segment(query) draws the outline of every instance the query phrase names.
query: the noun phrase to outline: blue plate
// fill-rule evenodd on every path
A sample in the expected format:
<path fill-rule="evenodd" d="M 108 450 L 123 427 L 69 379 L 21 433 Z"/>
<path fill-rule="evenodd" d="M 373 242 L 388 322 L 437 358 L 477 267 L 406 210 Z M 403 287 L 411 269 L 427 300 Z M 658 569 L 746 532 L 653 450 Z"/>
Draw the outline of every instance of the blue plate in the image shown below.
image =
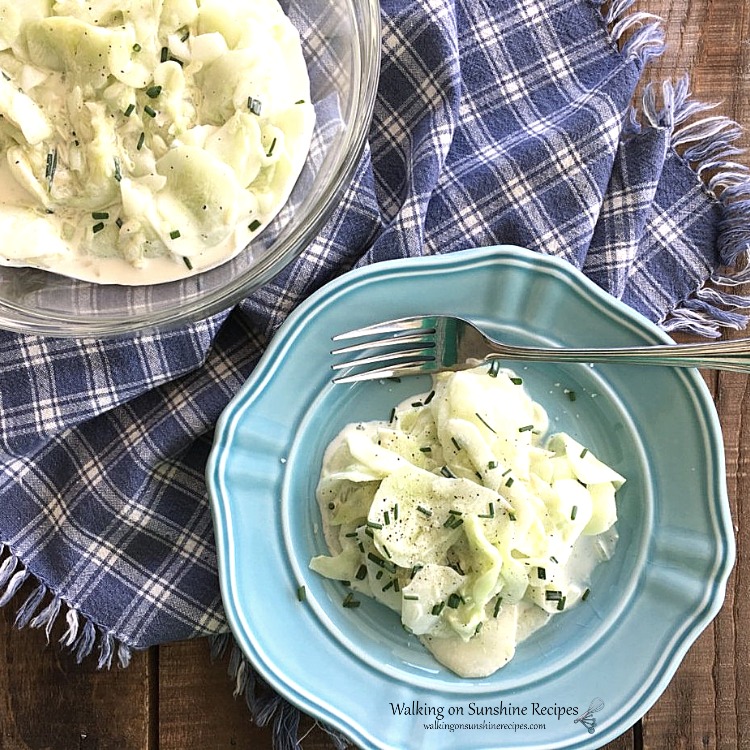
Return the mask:
<path fill-rule="evenodd" d="M 395 317 L 426 313 L 455 313 L 474 320 L 490 333 L 510 341 L 576 346 L 657 343 L 670 340 L 650 322 L 602 292 L 565 262 L 513 247 L 494 247 L 376 264 L 347 274 L 322 288 L 288 318 L 252 375 L 221 417 L 207 470 L 216 534 L 223 599 L 232 632 L 253 666 L 280 694 L 316 718 L 341 730 L 362 748 L 454 749 L 505 748 L 595 748 L 622 734 L 646 712 L 665 688 L 688 648 L 719 610 L 734 557 L 734 539 L 727 499 L 721 431 L 711 397 L 697 371 L 666 368 L 543 364 L 515 365 L 533 397 L 547 407 L 553 430 L 566 430 L 628 478 L 618 497 L 620 539 L 613 559 L 597 567 L 588 600 L 562 615 L 522 644 L 510 664 L 487 679 L 461 679 L 439 666 L 414 638 L 404 633 L 396 615 L 369 600 L 356 609 L 341 607 L 346 589 L 309 571 L 309 558 L 326 550 L 314 493 L 325 447 L 344 425 L 354 420 L 386 418 L 395 402 L 429 388 L 426 378 L 331 385 L 330 337 L 337 332 Z M 303 584 L 307 599 L 298 601 L 297 590 Z"/>

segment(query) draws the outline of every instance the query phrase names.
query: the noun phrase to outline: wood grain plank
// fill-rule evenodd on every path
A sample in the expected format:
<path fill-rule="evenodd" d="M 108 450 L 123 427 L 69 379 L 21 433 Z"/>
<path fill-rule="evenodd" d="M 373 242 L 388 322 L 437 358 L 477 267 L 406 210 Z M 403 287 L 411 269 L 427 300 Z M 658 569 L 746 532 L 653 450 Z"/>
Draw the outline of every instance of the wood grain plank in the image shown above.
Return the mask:
<path fill-rule="evenodd" d="M 79 666 L 73 656 L 59 648 L 56 642 L 61 636 L 62 625 L 55 629 L 49 645 L 42 631 L 30 629 L 20 630 L 14 627 L 15 606 L 13 602 L 0 613 L 0 749 L 5 750 L 156 750 L 150 741 L 149 720 L 150 713 L 148 683 L 152 677 L 148 653 L 135 654 L 128 669 L 113 667 L 111 671 L 97 671 L 95 659 L 89 659 Z M 18 603 L 23 602 L 23 594 L 19 594 Z"/>
<path fill-rule="evenodd" d="M 233 697 L 234 686 L 228 675 L 229 656 L 215 661 L 210 660 L 208 644 L 203 638 L 195 641 L 166 645 L 159 648 L 158 710 L 159 714 L 159 750 L 203 750 L 207 748 L 225 748 L 240 747 L 260 750 L 272 747 L 272 727 L 258 727 L 251 721 L 249 711 L 243 699 Z M 329 737 L 306 716 L 300 724 L 299 736 L 304 738 L 304 750 L 331 750 L 334 746 Z"/>

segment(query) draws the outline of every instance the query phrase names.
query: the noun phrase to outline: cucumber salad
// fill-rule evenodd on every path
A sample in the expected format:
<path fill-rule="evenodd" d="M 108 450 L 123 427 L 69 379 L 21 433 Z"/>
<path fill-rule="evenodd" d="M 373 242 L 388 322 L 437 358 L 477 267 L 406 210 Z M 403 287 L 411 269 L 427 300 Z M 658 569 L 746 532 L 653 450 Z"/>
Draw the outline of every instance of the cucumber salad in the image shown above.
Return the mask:
<path fill-rule="evenodd" d="M 276 216 L 287 200 L 308 156 L 315 117 L 310 100 L 310 83 L 298 32 L 274 0 L 0 0 L 0 147 L 0 234 L 14 239 L 0 247 L 0 265 L 37 267 L 92 282 L 137 285 L 175 280 L 215 266 L 235 256 Z"/>
<path fill-rule="evenodd" d="M 399 613 L 404 630 L 417 636 L 438 661 L 462 677 L 485 677 L 513 658 L 517 644 L 549 620 L 587 598 L 592 568 L 612 555 L 617 537 L 615 492 L 626 480 L 565 432 L 547 436 L 549 421 L 544 408 L 529 396 L 520 377 L 495 363 L 435 376 L 432 391 L 396 405 L 389 420 L 348 424 L 327 448 L 317 491 L 329 555 L 315 556 L 309 566 L 324 577 L 349 583 L 344 606 L 358 606 L 360 594 L 371 597 Z"/>

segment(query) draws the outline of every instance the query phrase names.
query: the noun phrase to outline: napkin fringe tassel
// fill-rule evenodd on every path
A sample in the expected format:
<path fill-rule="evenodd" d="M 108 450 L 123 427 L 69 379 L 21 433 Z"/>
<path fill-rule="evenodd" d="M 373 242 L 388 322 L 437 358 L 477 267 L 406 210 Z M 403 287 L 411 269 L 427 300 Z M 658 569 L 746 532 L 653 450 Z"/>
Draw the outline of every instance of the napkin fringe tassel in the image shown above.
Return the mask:
<path fill-rule="evenodd" d="M 304 738 L 310 730 L 300 737 L 300 728 L 301 712 L 273 691 L 254 670 L 231 635 L 226 632 L 209 638 L 212 660 L 220 660 L 229 651 L 228 675 L 234 684 L 234 696 L 244 698 L 252 719 L 257 726 L 272 726 L 273 747 L 277 750 L 301 750 Z M 336 730 L 316 721 L 313 726 L 318 726 L 329 735 L 337 748 L 341 750 L 349 746 L 349 742 Z"/>
<path fill-rule="evenodd" d="M 615 45 L 626 60 L 636 59 L 642 68 L 653 58 L 661 56 L 666 48 L 663 19 L 656 15 L 643 11 L 629 12 L 636 0 L 613 0 L 604 11 L 604 0 L 600 0 L 599 4 L 601 13 L 608 30 L 610 40 Z"/>
<path fill-rule="evenodd" d="M 656 88 L 650 83 L 643 89 L 642 112 L 651 127 L 666 129 L 670 135 L 670 147 L 695 174 L 706 191 L 721 208 L 717 244 L 722 270 L 709 276 L 709 283 L 681 302 L 660 325 L 667 331 L 685 331 L 708 337 L 719 337 L 722 329 L 744 330 L 750 320 L 750 316 L 740 310 L 750 308 L 750 296 L 733 293 L 733 288 L 750 281 L 750 168 L 734 158 L 743 151 L 736 144 L 742 136 L 742 127 L 726 116 L 707 114 L 717 105 L 691 100 L 689 77 L 685 76 L 675 84 L 664 82 L 661 88 L 661 108 L 657 103 Z"/>
<path fill-rule="evenodd" d="M 120 667 L 128 667 L 132 652 L 128 646 L 106 630 L 63 601 L 60 597 L 52 593 L 46 584 L 40 581 L 22 564 L 20 559 L 6 548 L 0 548 L 0 607 L 4 607 L 18 596 L 23 585 L 30 580 L 34 585 L 30 593 L 26 595 L 16 613 L 14 624 L 20 629 L 28 627 L 44 630 L 47 642 L 51 642 L 53 629 L 64 611 L 66 629 L 58 642 L 75 655 L 76 661 L 80 663 L 98 648 L 97 668 L 110 669 L 116 657 Z"/>

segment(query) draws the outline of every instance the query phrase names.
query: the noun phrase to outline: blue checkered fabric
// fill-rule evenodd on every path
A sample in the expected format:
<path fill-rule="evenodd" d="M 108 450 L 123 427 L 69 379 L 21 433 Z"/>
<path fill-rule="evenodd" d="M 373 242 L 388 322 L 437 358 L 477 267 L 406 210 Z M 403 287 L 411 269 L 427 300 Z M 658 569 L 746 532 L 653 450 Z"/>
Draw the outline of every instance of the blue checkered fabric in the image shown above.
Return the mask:
<path fill-rule="evenodd" d="M 56 340 L 0 332 L 0 512 L 0 606 L 16 599 L 19 625 L 50 628 L 59 617 L 67 621 L 63 642 L 82 658 L 93 651 L 103 666 L 153 644 L 226 632 L 218 584 L 212 526 L 203 473 L 217 417 L 251 371 L 286 314 L 314 290 L 352 267 L 399 257 L 436 254 L 503 242 L 566 258 L 610 292 L 668 330 L 686 329 L 716 336 L 724 326 L 743 327 L 745 300 L 730 289 L 745 278 L 741 267 L 747 251 L 747 172 L 731 162 L 738 128 L 690 99 L 685 81 L 633 100 L 649 59 L 664 49 L 659 20 L 633 11 L 628 0 L 609 2 L 606 11 L 592 0 L 382 0 L 382 77 L 368 142 L 351 186 L 316 240 L 275 279 L 231 310 L 180 330 L 113 340 Z M 705 167 L 713 176 L 709 184 L 699 174 Z"/>

